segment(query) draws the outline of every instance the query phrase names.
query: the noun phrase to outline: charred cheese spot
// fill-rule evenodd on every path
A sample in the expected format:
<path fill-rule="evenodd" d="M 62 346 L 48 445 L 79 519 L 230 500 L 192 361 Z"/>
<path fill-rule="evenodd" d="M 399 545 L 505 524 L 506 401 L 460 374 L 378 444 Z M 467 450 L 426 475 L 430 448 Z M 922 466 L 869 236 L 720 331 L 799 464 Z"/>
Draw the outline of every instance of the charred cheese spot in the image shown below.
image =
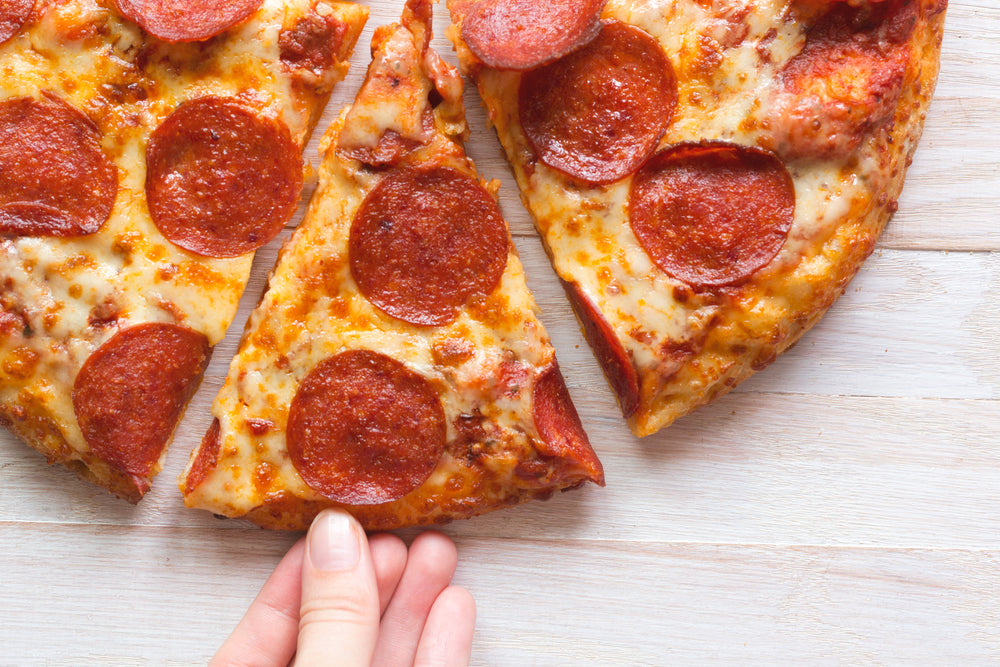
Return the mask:
<path fill-rule="evenodd" d="M 175 264 L 172 263 L 167 265 L 159 267 L 156 273 L 156 281 L 171 281 L 178 275 L 179 267 Z"/>
<path fill-rule="evenodd" d="M 231 282 L 239 279 L 239 277 L 227 276 L 210 267 L 198 262 L 185 262 L 176 267 L 176 273 L 175 280 L 182 281 L 191 286 L 202 288 L 207 292 L 213 289 L 231 287 Z"/>
<path fill-rule="evenodd" d="M 264 419 L 250 418 L 246 420 L 247 427 L 252 435 L 257 436 L 262 436 L 266 434 L 270 431 L 275 428 L 275 424 L 270 420 Z"/>
<path fill-rule="evenodd" d="M 118 303 L 114 300 L 108 299 L 96 305 L 92 308 L 88 317 L 88 323 L 92 328 L 100 329 L 114 326 L 117 322 L 121 315 L 121 309 Z"/>
<path fill-rule="evenodd" d="M 14 349 L 3 361 L 0 365 L 6 375 L 14 379 L 23 380 L 31 377 L 34 373 L 40 359 L 40 355 L 34 350 L 28 347 L 21 346 Z"/>
<path fill-rule="evenodd" d="M 253 483 L 257 493 L 264 494 L 268 492 L 276 478 L 276 470 L 271 464 L 265 461 L 258 464 L 254 470 Z"/>
<path fill-rule="evenodd" d="M 475 351 L 474 345 L 465 337 L 460 335 L 444 337 L 435 342 L 432 348 L 435 364 L 442 366 L 457 366 L 473 358 Z"/>

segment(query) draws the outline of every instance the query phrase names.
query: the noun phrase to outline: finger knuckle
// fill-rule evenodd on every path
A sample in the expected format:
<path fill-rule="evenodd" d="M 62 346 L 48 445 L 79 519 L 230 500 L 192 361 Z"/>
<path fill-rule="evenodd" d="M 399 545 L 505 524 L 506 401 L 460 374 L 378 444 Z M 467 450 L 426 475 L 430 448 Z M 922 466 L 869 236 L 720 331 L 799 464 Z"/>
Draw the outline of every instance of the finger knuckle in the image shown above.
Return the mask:
<path fill-rule="evenodd" d="M 322 597 L 303 601 L 300 613 L 299 626 L 301 630 L 312 625 L 350 624 L 365 625 L 370 624 L 375 616 L 370 603 L 359 596 L 338 596 Z"/>

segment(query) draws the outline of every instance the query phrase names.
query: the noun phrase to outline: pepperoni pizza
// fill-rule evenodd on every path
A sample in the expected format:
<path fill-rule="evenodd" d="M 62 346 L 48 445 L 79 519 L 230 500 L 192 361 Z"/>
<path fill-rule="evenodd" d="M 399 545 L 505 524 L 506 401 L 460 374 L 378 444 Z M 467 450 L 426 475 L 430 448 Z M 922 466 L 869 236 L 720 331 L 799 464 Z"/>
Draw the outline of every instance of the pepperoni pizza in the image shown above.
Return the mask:
<path fill-rule="evenodd" d="M 321 182 L 304 221 L 284 249 L 212 410 L 215 420 L 180 481 L 188 505 L 273 528 L 303 529 L 323 507 L 342 506 L 355 514 L 368 529 L 385 529 L 463 518 L 577 486 L 589 480 L 603 485 L 603 472 L 574 409 L 496 201 L 496 185 L 480 181 L 462 143 L 467 132 L 459 73 L 430 49 L 432 0 L 409 0 L 400 23 L 375 30 L 373 60 L 355 103 L 344 111 L 323 138 Z"/>
<path fill-rule="evenodd" d="M 274 238 L 297 208 L 303 183 L 301 151 L 336 82 L 340 80 L 368 12 L 357 4 L 324 0 L 12 0 L 0 5 L 0 421 L 46 456 L 132 502 L 139 500 L 160 468 L 166 446 L 215 346 L 230 324 L 248 278 L 255 250 Z"/>
<path fill-rule="evenodd" d="M 796 342 L 836 300 L 868 254 L 893 211 L 919 137 L 936 78 L 945 0 L 551 0 L 447 0 L 453 19 L 451 34 L 463 70 L 475 79 L 529 208 L 583 328 L 635 434 L 648 435 L 729 390 Z"/>

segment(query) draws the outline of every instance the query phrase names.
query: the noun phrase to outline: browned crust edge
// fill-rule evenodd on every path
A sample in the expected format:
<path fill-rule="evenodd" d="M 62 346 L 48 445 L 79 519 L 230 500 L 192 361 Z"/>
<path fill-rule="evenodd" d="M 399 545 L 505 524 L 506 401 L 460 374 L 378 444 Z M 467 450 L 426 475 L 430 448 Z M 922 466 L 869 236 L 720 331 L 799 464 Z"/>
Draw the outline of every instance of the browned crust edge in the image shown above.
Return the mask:
<path fill-rule="evenodd" d="M 137 504 L 151 488 L 152 481 L 162 469 L 162 463 L 190 403 L 190 397 L 194 396 L 201 384 L 213 351 L 210 349 L 200 374 L 194 381 L 184 408 L 162 450 L 159 459 L 148 476 L 140 477 L 134 476 L 108 464 L 91 453 L 80 454 L 70 446 L 59 427 L 49 416 L 28 411 L 22 416 L 13 416 L 8 406 L 0 406 L 0 424 L 31 447 L 44 455 L 49 464 L 61 464 L 85 480 L 132 504 Z M 13 409 L 20 412 L 19 407 Z"/>
<path fill-rule="evenodd" d="M 326 508 L 339 508 L 351 513 L 361 524 L 366 531 L 386 531 L 409 527 L 445 525 L 455 520 L 467 519 L 535 500 L 548 500 L 558 491 L 566 491 L 574 489 L 585 483 L 588 479 L 582 478 L 562 487 L 537 490 L 521 489 L 517 494 L 508 496 L 500 503 L 483 504 L 474 498 L 446 500 L 427 498 L 426 503 L 434 506 L 431 511 L 423 513 L 415 509 L 409 512 L 400 512 L 388 509 L 388 505 L 377 505 L 365 507 L 347 507 L 330 502 L 305 500 L 285 494 L 278 495 L 240 517 L 264 529 L 295 531 L 307 530 L 316 516 Z"/>
<path fill-rule="evenodd" d="M 866 211 L 846 216 L 824 245 L 816 248 L 815 254 L 830 257 L 833 273 L 815 287 L 808 307 L 775 322 L 770 335 L 748 341 L 746 353 L 739 355 L 713 350 L 711 336 L 701 352 L 693 357 L 684 368 L 667 382 L 661 384 L 660 378 L 644 378 L 640 408 L 628 422 L 633 432 L 640 437 L 651 435 L 682 417 L 722 396 L 769 364 L 800 340 L 803 335 L 816 324 L 839 297 L 873 251 L 878 238 L 895 212 L 906 174 L 920 139 L 939 71 L 946 2 L 939 0 L 923 0 L 921 17 L 911 42 L 914 51 L 891 129 L 879 143 L 876 151 L 889 157 L 885 170 L 890 178 Z M 700 365 L 724 369 L 707 382 L 700 380 L 692 370 Z M 773 283 L 761 285 L 761 293 L 772 287 Z M 674 398 L 681 394 L 686 395 L 686 400 Z M 692 392 L 691 386 L 702 390 Z"/>

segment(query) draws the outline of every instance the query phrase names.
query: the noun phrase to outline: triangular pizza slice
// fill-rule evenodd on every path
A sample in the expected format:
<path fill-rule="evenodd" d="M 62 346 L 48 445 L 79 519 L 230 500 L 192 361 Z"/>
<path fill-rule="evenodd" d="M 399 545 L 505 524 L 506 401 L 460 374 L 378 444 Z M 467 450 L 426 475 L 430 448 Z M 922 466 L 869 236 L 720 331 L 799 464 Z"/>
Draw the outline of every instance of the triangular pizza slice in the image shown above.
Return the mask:
<path fill-rule="evenodd" d="M 497 203 L 494 184 L 481 182 L 462 145 L 467 132 L 459 73 L 430 49 L 431 1 L 409 0 L 400 23 L 377 28 L 372 44 L 373 61 L 355 103 L 345 110 L 323 138 L 320 184 L 304 221 L 283 250 L 212 410 L 215 420 L 180 481 L 188 505 L 272 528 L 302 529 L 326 506 L 346 507 L 369 529 L 388 529 L 467 517 L 594 481 L 603 485 L 603 471 L 580 425 Z"/>
<path fill-rule="evenodd" d="M 867 256 L 894 209 L 934 90 L 946 0 L 722 0 L 711 2 L 688 0 L 449 0 L 453 38 L 463 70 L 476 81 L 529 209 L 588 338 L 634 433 L 646 436 L 731 389 L 793 345 L 831 306 Z"/>
<path fill-rule="evenodd" d="M 215 346 L 224 336 L 249 278 L 254 251 L 278 235 L 297 208 L 303 183 L 302 150 L 335 84 L 346 74 L 347 61 L 367 17 L 367 9 L 353 3 L 322 0 L 270 0 L 143 2 L 137 0 L 2 2 L 0 26 L 0 422 L 46 456 L 134 503 L 143 496 L 162 464 L 167 444 Z"/>

